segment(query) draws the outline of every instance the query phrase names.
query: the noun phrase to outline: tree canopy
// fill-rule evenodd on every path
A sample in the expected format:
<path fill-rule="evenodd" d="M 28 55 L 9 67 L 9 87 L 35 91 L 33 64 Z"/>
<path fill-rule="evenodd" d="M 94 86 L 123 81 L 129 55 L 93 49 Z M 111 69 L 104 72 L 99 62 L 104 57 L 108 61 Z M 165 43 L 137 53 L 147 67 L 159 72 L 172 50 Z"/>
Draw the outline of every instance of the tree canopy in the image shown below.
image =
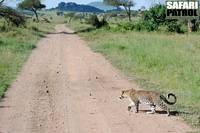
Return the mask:
<path fill-rule="evenodd" d="M 39 10 L 46 7 L 44 4 L 42 4 L 40 0 L 26 0 L 22 1 L 21 3 L 19 3 L 18 7 L 22 9 L 33 11 L 37 19 L 38 20 L 39 20 L 38 17 L 37 10 Z"/>
<path fill-rule="evenodd" d="M 114 6 L 118 6 L 129 7 L 130 5 L 130 7 L 134 6 L 134 4 L 133 0 L 104 0 L 104 3 Z"/>
<path fill-rule="evenodd" d="M 119 7 L 117 6 L 123 6 L 129 18 L 129 21 L 131 21 L 131 7 L 132 7 L 136 4 L 132 1 L 134 0 L 104 0 L 104 4 L 105 3 L 109 5 L 115 6 Z"/>

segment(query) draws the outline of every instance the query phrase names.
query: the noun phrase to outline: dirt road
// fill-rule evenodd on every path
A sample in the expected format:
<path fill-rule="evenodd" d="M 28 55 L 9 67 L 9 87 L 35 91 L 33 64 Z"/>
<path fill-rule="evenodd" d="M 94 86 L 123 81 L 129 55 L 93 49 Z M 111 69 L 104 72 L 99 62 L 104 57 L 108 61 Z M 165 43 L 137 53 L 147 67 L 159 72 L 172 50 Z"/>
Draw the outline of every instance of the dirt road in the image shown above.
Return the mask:
<path fill-rule="evenodd" d="M 168 117 L 164 114 L 148 115 L 144 113 L 134 114 L 130 116 L 127 110 L 128 101 L 121 101 L 117 98 L 120 94 L 120 88 L 132 87 L 136 88 L 137 87 L 134 83 L 130 83 L 126 78 L 119 74 L 100 54 L 94 53 L 89 49 L 85 42 L 80 39 L 77 35 L 71 34 L 72 32 L 63 25 L 58 25 L 56 28 L 56 32 L 49 35 L 38 43 L 38 48 L 35 49 L 16 80 L 9 89 L 4 99 L 0 103 L 0 133 L 170 133 L 182 133 L 191 130 L 180 118 L 172 116 L 173 117 Z M 142 107 L 142 109 L 148 109 L 148 107 Z"/>

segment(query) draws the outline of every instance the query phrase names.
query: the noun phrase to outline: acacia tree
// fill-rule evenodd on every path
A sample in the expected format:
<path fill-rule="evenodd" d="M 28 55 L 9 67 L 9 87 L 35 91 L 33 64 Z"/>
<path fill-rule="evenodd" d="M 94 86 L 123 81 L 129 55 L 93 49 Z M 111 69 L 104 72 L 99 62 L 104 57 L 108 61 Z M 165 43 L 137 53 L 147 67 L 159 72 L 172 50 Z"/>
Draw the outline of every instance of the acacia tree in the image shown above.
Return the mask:
<path fill-rule="evenodd" d="M 132 7 L 136 4 L 132 1 L 134 0 L 104 0 L 104 3 L 114 6 L 119 7 L 119 6 L 123 6 L 126 12 L 130 22 L 131 20 L 131 7 Z"/>
<path fill-rule="evenodd" d="M 22 2 L 18 4 L 18 7 L 22 9 L 29 10 L 33 12 L 35 14 L 37 21 L 39 21 L 38 16 L 38 15 L 37 11 L 41 9 L 46 7 L 43 3 L 42 5 L 40 0 L 23 0 Z"/>

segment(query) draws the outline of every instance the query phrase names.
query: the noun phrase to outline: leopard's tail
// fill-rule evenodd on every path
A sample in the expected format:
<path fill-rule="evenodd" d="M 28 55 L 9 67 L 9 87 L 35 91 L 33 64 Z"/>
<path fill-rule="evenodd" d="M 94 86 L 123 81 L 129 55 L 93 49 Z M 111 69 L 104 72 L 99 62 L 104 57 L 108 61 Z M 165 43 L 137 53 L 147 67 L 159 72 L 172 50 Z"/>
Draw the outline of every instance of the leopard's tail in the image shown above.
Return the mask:
<path fill-rule="evenodd" d="M 175 95 L 171 93 L 169 93 L 167 98 L 165 96 L 161 95 L 160 97 L 166 104 L 170 105 L 174 105 L 177 101 L 177 99 Z M 174 101 L 172 102 L 171 103 L 168 99 L 170 99 L 170 97 L 173 97 Z"/>

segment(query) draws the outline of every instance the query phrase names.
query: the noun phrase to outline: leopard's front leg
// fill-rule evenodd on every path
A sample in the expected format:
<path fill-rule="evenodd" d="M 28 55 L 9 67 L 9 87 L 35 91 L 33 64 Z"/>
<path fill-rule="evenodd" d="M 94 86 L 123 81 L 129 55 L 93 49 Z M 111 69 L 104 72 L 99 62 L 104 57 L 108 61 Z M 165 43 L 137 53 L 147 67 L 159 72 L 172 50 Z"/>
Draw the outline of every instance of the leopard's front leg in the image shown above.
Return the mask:
<path fill-rule="evenodd" d="M 133 112 L 132 108 L 133 109 L 134 106 L 135 108 L 135 113 L 138 113 L 139 107 L 139 102 L 135 102 L 130 99 L 130 103 L 131 102 L 128 107 L 129 114 L 131 112 Z"/>

